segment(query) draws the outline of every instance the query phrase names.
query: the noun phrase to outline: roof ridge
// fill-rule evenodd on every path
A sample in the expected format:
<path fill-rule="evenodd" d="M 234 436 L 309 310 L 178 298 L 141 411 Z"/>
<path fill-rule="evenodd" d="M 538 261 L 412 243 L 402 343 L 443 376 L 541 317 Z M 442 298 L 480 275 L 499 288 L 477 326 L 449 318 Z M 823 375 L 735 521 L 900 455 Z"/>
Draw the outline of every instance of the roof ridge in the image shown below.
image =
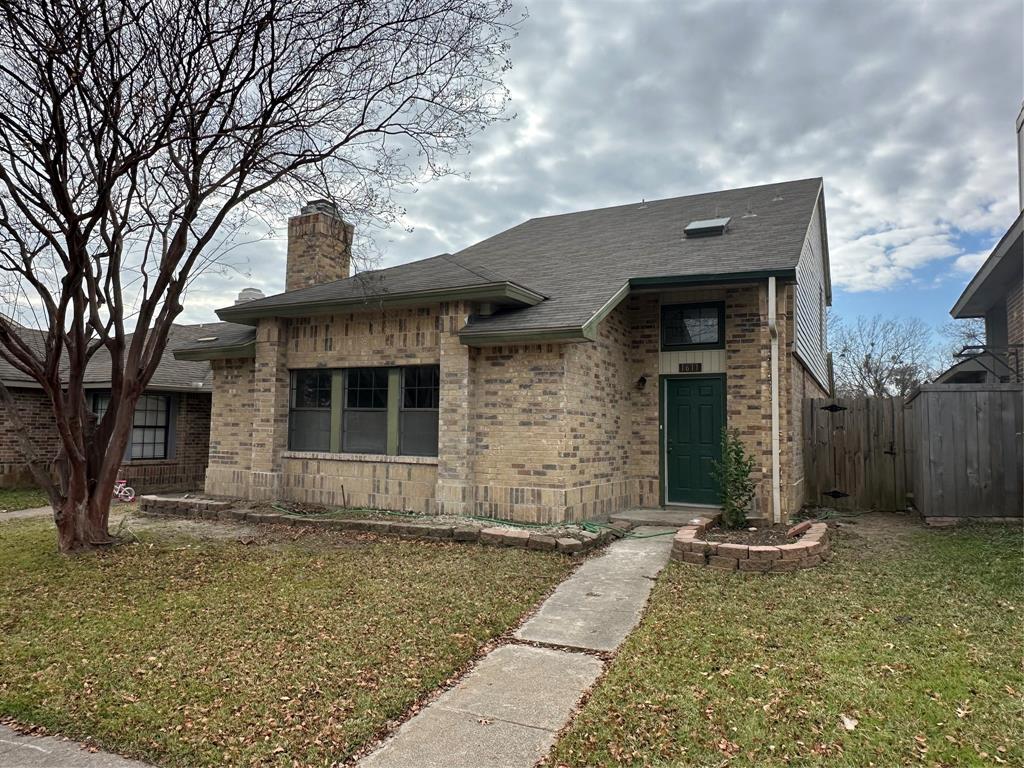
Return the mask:
<path fill-rule="evenodd" d="M 823 182 L 823 176 L 814 176 L 799 179 L 750 185 L 745 187 L 728 188 L 655 199 L 646 199 L 642 202 L 647 205 L 684 200 L 689 198 L 708 197 L 721 194 L 742 192 L 752 190 L 793 185 L 813 181 Z M 634 202 L 588 208 L 572 211 L 533 217 L 510 228 L 511 230 L 528 222 L 601 211 L 608 211 L 623 208 L 628 208 L 639 204 Z"/>

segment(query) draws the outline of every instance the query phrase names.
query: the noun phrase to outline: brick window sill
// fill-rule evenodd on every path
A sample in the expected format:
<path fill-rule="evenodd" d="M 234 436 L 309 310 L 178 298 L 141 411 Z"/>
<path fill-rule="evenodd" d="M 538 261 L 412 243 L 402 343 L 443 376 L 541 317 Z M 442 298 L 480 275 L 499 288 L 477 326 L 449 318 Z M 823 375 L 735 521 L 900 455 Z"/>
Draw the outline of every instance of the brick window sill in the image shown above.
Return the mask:
<path fill-rule="evenodd" d="M 352 462 L 383 463 L 429 465 L 438 465 L 438 458 L 430 456 L 411 456 L 376 454 L 347 453 L 293 451 L 284 451 L 281 457 L 296 459 Z"/>

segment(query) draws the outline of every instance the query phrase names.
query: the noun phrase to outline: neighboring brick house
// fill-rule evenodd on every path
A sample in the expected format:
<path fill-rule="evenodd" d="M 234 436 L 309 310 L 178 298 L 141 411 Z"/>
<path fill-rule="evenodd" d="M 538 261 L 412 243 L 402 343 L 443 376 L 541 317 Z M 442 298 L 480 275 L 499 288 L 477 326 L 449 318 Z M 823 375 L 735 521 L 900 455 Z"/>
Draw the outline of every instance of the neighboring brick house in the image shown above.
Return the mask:
<path fill-rule="evenodd" d="M 197 489 L 203 486 L 209 450 L 210 403 L 212 374 L 208 362 L 176 361 L 171 353 L 180 345 L 214 337 L 231 326 L 226 323 L 215 322 L 195 325 L 174 325 L 169 336 L 168 349 L 136 409 L 133 433 L 124 464 L 124 475 L 138 492 Z M 57 456 L 60 447 L 49 400 L 36 383 L 6 363 L 0 360 L 0 379 L 13 395 L 23 423 L 44 455 Z M 33 483 L 13 432 L 13 422 L 0 411 L 0 487 L 14 487 Z M 93 409 L 101 414 L 106 405 L 110 384 L 110 358 L 98 354 L 87 370 L 86 386 Z M 35 337 L 41 347 L 43 332 L 26 328 L 19 331 L 22 336 Z"/>
<path fill-rule="evenodd" d="M 250 328 L 177 349 L 178 359 L 211 361 L 213 369 L 213 409 L 206 493 L 217 495 L 489 516 L 531 522 L 581 521 L 635 506 L 714 505 L 719 495 L 710 473 L 724 425 L 738 430 L 756 461 L 758 511 L 786 517 L 803 503 L 800 408 L 803 397 L 825 395 L 830 386 L 824 318 L 831 298 L 822 180 L 817 178 L 533 219 L 459 252 L 349 277 L 351 230 L 324 201 L 314 201 L 289 223 L 287 292 L 218 311 L 221 318 Z"/>

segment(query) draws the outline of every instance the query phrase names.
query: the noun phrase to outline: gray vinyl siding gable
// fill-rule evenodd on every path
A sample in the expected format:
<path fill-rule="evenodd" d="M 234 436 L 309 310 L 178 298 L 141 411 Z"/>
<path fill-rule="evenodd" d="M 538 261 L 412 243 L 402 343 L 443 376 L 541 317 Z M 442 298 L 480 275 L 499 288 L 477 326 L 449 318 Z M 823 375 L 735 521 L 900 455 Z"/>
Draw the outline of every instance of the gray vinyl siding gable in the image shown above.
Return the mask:
<path fill-rule="evenodd" d="M 826 285 L 821 207 L 820 197 L 815 206 L 796 269 L 797 280 L 795 306 L 795 349 L 800 359 L 817 381 L 827 389 L 828 382 L 826 308 L 829 291 Z"/>

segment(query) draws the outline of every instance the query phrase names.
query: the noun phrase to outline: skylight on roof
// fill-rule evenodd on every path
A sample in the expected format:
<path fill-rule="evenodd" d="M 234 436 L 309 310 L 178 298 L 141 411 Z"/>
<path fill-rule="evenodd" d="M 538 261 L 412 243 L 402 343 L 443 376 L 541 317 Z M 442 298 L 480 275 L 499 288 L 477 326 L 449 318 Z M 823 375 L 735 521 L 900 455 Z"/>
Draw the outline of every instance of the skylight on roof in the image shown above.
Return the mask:
<path fill-rule="evenodd" d="M 219 338 L 216 336 L 208 336 L 202 337 L 196 339 L 197 342 L 212 342 L 217 340 Z"/>
<path fill-rule="evenodd" d="M 730 217 L 691 221 L 684 229 L 684 234 L 688 237 L 698 237 L 720 235 L 726 231 L 730 221 Z"/>

